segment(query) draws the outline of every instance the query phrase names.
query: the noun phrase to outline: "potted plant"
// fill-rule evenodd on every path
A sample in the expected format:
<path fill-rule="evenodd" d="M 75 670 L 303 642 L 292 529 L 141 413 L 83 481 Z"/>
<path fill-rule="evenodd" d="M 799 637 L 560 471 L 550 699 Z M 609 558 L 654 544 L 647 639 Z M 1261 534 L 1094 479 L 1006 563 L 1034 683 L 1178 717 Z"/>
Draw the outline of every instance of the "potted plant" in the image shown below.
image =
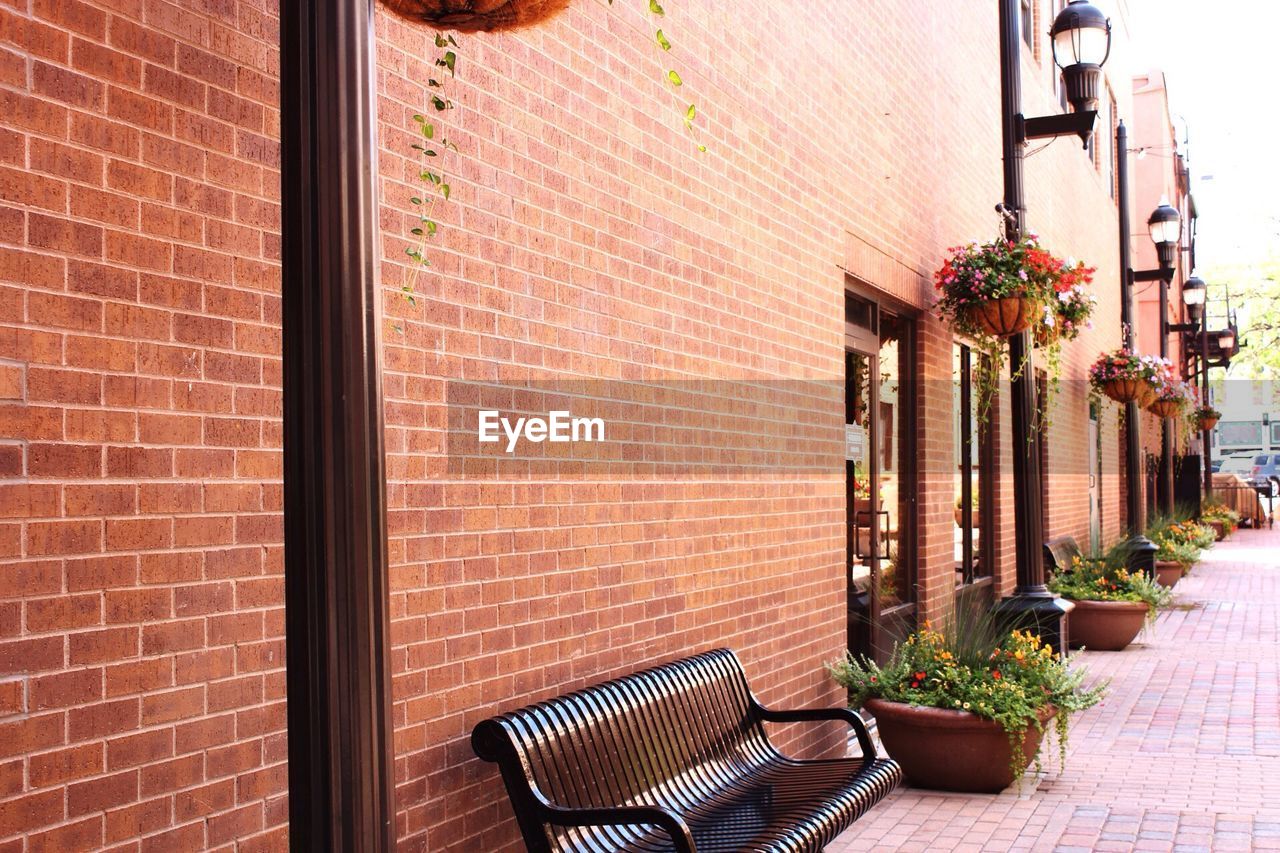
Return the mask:
<path fill-rule="evenodd" d="M 890 756 L 899 762 L 912 785 L 943 790 L 996 793 L 1009 786 L 1039 756 L 1046 725 L 1053 719 L 1063 757 L 1070 715 L 1098 703 L 1106 686 L 1083 687 L 1084 672 L 1072 668 L 1038 638 L 1027 632 L 1002 630 L 992 615 L 974 612 L 950 619 L 941 632 L 928 625 L 896 646 L 884 666 L 851 655 L 829 667 L 834 678 L 849 690 L 851 707 L 865 707 L 875 717 L 880 737 Z"/>
<path fill-rule="evenodd" d="M 1195 422 L 1197 431 L 1208 431 L 1213 429 L 1222 417 L 1222 413 L 1211 406 L 1203 405 L 1194 410 L 1191 415 L 1192 420 Z"/>
<path fill-rule="evenodd" d="M 973 528 L 981 528 L 981 516 L 979 494 L 976 486 L 972 491 L 972 500 L 971 519 Z M 953 511 L 956 526 L 963 528 L 963 498 L 962 494 L 957 494 L 954 504 Z"/>
<path fill-rule="evenodd" d="M 1157 609 L 1170 601 L 1170 592 L 1139 572 L 1130 573 L 1124 566 L 1126 556 L 1122 548 L 1116 548 L 1105 558 L 1074 557 L 1068 571 L 1055 574 L 1049 584 L 1050 590 L 1074 602 L 1075 606 L 1067 618 L 1068 639 L 1071 647 L 1118 652 L 1128 646 L 1148 622 L 1154 620 Z"/>
<path fill-rule="evenodd" d="M 1188 573 L 1204 549 L 1211 546 L 1215 538 L 1213 530 L 1190 519 L 1155 522 L 1148 530 L 1147 536 L 1157 546 L 1156 561 L 1157 582 L 1166 587 L 1170 586 Z"/>
<path fill-rule="evenodd" d="M 1214 530 L 1216 540 L 1221 541 L 1235 531 L 1239 524 L 1241 518 L 1239 513 L 1220 503 L 1211 503 L 1204 507 L 1201 514 L 1201 521 Z"/>

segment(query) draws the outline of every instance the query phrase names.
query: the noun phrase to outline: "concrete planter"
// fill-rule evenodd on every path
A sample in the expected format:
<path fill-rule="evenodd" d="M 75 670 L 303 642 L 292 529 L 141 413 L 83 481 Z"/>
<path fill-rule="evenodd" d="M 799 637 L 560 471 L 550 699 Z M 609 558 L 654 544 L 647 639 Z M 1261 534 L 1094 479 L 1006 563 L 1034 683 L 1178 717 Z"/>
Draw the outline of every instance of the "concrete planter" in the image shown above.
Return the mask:
<path fill-rule="evenodd" d="M 1149 609 L 1146 602 L 1073 600 L 1075 607 L 1068 617 L 1067 627 L 1069 643 L 1072 648 L 1086 648 L 1093 651 L 1120 651 L 1129 645 L 1143 628 Z"/>
<path fill-rule="evenodd" d="M 900 763 L 909 783 L 915 787 L 975 793 L 998 793 L 1013 783 L 1015 776 L 1009 735 L 1000 724 L 965 711 L 932 708 L 873 699 L 866 701 L 866 707 L 876 719 L 879 735 L 889 755 Z M 1019 776 L 1035 757 L 1043 737 L 1042 730 L 1029 724 L 1023 736 L 1017 770 Z M 1041 710 L 1040 721 L 1043 726 L 1056 715 L 1056 708 L 1047 706 Z"/>

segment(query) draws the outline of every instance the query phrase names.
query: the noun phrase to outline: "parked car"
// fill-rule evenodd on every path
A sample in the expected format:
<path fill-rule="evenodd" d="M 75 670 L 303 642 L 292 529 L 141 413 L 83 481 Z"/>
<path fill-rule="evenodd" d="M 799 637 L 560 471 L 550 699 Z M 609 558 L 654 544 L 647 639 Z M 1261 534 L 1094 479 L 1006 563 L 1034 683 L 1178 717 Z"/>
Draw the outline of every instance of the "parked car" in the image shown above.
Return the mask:
<path fill-rule="evenodd" d="M 1220 468 L 1220 472 L 1234 474 L 1244 480 L 1251 480 L 1256 453 L 1238 453 L 1224 459 Z"/>
<path fill-rule="evenodd" d="M 1280 481 L 1280 454 L 1274 453 L 1256 454 L 1253 459 L 1253 467 L 1249 478 L 1256 487 L 1270 486 L 1270 491 L 1274 494 Z"/>

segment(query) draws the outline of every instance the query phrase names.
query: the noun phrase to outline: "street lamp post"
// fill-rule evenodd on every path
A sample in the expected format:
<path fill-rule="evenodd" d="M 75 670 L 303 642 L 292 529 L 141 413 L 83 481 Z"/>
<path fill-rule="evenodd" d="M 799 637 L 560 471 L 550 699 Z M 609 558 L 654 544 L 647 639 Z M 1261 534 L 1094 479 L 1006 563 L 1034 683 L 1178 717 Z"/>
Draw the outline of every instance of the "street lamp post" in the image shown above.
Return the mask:
<path fill-rule="evenodd" d="M 998 208 L 1005 216 L 1006 238 L 1017 241 L 1024 236 L 1026 211 L 1023 178 L 1024 148 L 1029 139 L 1077 135 L 1087 144 L 1095 122 L 1102 65 L 1110 52 L 1110 21 L 1085 0 L 1073 0 L 1058 16 L 1051 31 L 1055 61 L 1061 68 L 1074 113 L 1030 118 L 1021 114 L 1019 0 L 999 0 L 1004 199 Z M 1001 601 L 995 609 L 1011 623 L 1036 630 L 1050 645 L 1065 651 L 1064 618 L 1072 606 L 1049 591 L 1046 585 L 1041 542 L 1043 532 L 1039 459 L 1039 437 L 1036 427 L 1036 380 L 1032 355 L 1031 334 L 1029 330 L 1010 337 L 1011 392 L 1016 559 L 1016 587 L 1013 595 Z"/>
<path fill-rule="evenodd" d="M 1169 204 L 1167 198 L 1162 198 L 1160 204 L 1151 215 L 1148 222 L 1151 238 L 1156 245 L 1159 264 L 1159 354 L 1163 360 L 1169 357 L 1168 339 L 1170 328 L 1168 321 L 1168 292 L 1181 235 L 1181 222 L 1178 210 Z M 1167 516 L 1173 513 L 1173 431 L 1170 418 L 1161 418 L 1161 464 L 1158 494 L 1161 508 Z"/>
<path fill-rule="evenodd" d="M 1199 352 L 1198 356 L 1201 379 L 1201 399 L 1204 404 L 1208 405 L 1208 363 L 1207 320 L 1205 316 L 1205 306 L 1206 288 L 1204 281 L 1193 272 L 1182 285 L 1182 298 L 1189 322 L 1177 324 L 1169 324 L 1168 329 L 1180 333 L 1188 332 L 1196 333 Z M 1202 455 L 1205 498 L 1212 492 L 1212 473 L 1210 465 L 1210 444 L 1211 430 L 1202 430 Z M 1194 377 L 1188 369 L 1187 376 L 1188 381 L 1194 381 Z M 1194 249 L 1191 254 L 1194 259 Z M 1189 357 L 1183 360 L 1189 362 Z"/>
<path fill-rule="evenodd" d="M 1165 238 L 1170 227 L 1169 210 L 1173 213 L 1173 231 L 1177 233 L 1177 211 L 1167 205 L 1161 205 L 1148 221 L 1161 264 L 1157 270 L 1134 271 L 1131 254 L 1127 130 L 1122 120 L 1116 130 L 1117 172 L 1117 189 L 1119 213 L 1119 254 L 1121 274 L 1121 319 L 1123 344 L 1130 352 L 1136 352 L 1134 321 L 1134 284 L 1139 281 L 1165 281 L 1172 278 L 1175 247 L 1168 246 Z M 1142 453 L 1139 408 L 1135 400 L 1126 404 L 1126 506 L 1130 537 L 1126 544 L 1129 554 L 1129 567 L 1154 577 L 1156 547 L 1145 535 L 1145 508 L 1142 498 Z"/>
<path fill-rule="evenodd" d="M 1161 320 L 1165 325 L 1165 333 L 1161 340 L 1166 339 L 1170 332 L 1201 332 L 1204 315 L 1204 280 L 1193 272 L 1183 283 L 1183 304 L 1187 309 L 1188 323 L 1168 323 L 1165 319 L 1166 309 L 1161 309 Z M 1208 405 L 1208 338 L 1202 334 L 1199 338 L 1199 360 L 1201 364 L 1203 379 L 1202 400 Z M 1204 482 L 1207 494 L 1213 490 L 1212 472 L 1208 466 L 1208 442 L 1210 442 L 1210 430 L 1205 429 L 1200 440 L 1203 445 L 1201 456 L 1204 463 Z M 1165 467 L 1172 479 L 1172 446 L 1166 449 Z M 1192 374 L 1188 369 L 1187 374 L 1188 382 L 1195 382 Z M 1169 433 L 1169 421 L 1165 421 L 1165 434 Z"/>

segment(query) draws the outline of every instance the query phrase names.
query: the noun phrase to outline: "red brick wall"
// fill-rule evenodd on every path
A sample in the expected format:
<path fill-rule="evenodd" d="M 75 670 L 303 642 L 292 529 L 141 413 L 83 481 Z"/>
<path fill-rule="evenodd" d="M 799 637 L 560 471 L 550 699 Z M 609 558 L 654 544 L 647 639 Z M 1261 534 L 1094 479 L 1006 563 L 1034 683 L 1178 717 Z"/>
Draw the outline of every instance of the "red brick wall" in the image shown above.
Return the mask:
<path fill-rule="evenodd" d="M 0 850 L 70 850 L 106 849 L 145 838 L 143 849 L 195 850 L 243 841 L 240 850 L 283 846 L 285 742 L 280 506 L 277 28 L 273 3 L 21 0 L 0 6 L 0 196 L 0 361 L 5 377 L 0 397 Z"/>
<path fill-rule="evenodd" d="M 845 626 L 844 486 L 839 452 L 829 452 L 830 473 L 797 477 L 459 481 L 444 461 L 445 381 L 558 376 L 826 380 L 842 377 L 842 293 L 849 274 L 917 308 L 921 388 L 950 382 L 950 337 L 929 313 L 929 275 L 947 246 L 995 235 L 1000 183 L 995 9 L 912 4 L 872 18 L 839 4 L 672 4 L 665 25 L 709 151 L 698 155 L 685 137 L 641 6 L 580 1 L 551 25 L 522 34 L 462 38 L 458 108 L 442 118 L 461 150 L 447 165 L 455 186 L 413 305 L 403 298 L 413 112 L 423 112 L 432 50 L 425 30 L 379 15 L 378 119 L 387 324 L 385 340 L 399 834 L 406 849 L 514 850 L 514 829 L 494 770 L 470 756 L 469 727 L 495 710 L 713 645 L 735 647 L 764 701 L 780 705 L 833 704 L 841 699 L 821 667 L 842 652 Z M 243 0 L 172 5 L 156 0 L 32 0 L 0 8 L 7 129 L 0 133 L 0 279 L 0 465 L 4 475 L 0 553 L 0 849 L 38 849 L 47 830 L 60 850 L 145 839 L 177 848 L 281 846 L 285 821 L 279 461 L 276 19 L 273 6 Z M 1114 206 L 1100 175 L 1066 139 L 1027 160 L 1030 219 L 1052 248 L 1099 264 L 1100 327 L 1067 351 L 1067 379 L 1117 338 Z M 920 399 L 917 438 L 929 491 L 918 501 L 922 595 L 928 614 L 944 609 L 953 575 L 950 411 L 941 398 Z M 1052 529 L 1080 532 L 1083 502 L 1078 483 L 1049 483 Z M 998 508 L 1001 589 L 1013 586 L 1007 466 Z M 1025 61 L 1028 112 L 1050 109 L 1049 67 Z M 782 732 L 787 747 L 814 754 L 837 743 L 837 730 Z M 1065 392 L 1054 439 L 1078 436 L 1088 409 Z M 1115 419 L 1104 419 L 1106 498 L 1117 510 Z M 815 402 L 805 414 L 821 433 L 840 430 L 840 408 Z"/>
<path fill-rule="evenodd" d="M 765 700 L 783 705 L 840 701 L 820 665 L 840 653 L 844 634 L 843 496 L 839 479 L 800 484 L 698 482 L 530 486 L 521 482 L 454 483 L 428 456 L 443 445 L 440 377 L 613 376 L 626 367 L 652 379 L 683 375 L 839 378 L 842 374 L 842 295 L 847 274 L 927 313 L 930 275 L 947 245 L 998 233 L 992 207 L 1001 196 L 995 8 L 945 8 L 919 3 L 873 19 L 837 4 L 799 7 L 746 1 L 729 12 L 695 3 L 673 5 L 664 24 L 691 98 L 698 100 L 708 153 L 699 156 L 684 137 L 650 40 L 651 24 L 634 4 L 579 3 L 547 27 L 523 34 L 466 38 L 455 98 L 463 106 L 443 119 L 462 142 L 453 199 L 414 307 L 401 299 L 409 137 L 432 52 L 420 29 L 380 20 L 380 119 L 388 315 L 405 331 L 387 333 L 395 630 L 401 836 L 432 849 L 507 849 L 514 832 L 495 772 L 472 759 L 466 739 L 471 724 L 496 710 L 711 645 L 736 647 Z M 1054 249 L 1099 265 L 1100 325 L 1068 348 L 1050 458 L 1081 470 L 1071 481 L 1049 481 L 1050 530 L 1088 537 L 1083 465 L 1070 458 L 1082 448 L 1089 414 L 1081 384 L 1094 354 L 1119 342 L 1115 207 L 1101 173 L 1069 139 L 1028 158 L 1030 222 Z M 919 401 L 917 440 L 927 489 L 917 502 L 922 599 L 931 615 L 944 610 L 954 578 L 950 407 L 933 396 Z M 922 388 L 951 381 L 951 341 L 935 320 L 922 316 L 917 352 Z M 1005 593 L 1014 585 L 1008 463 L 1001 472 L 998 582 Z M 1104 519 L 1110 536 L 1117 532 L 1116 420 L 1104 417 Z M 1028 112 L 1051 110 L 1048 65 L 1026 59 Z M 1010 450 L 1006 419 L 998 414 L 1004 458 Z"/>

